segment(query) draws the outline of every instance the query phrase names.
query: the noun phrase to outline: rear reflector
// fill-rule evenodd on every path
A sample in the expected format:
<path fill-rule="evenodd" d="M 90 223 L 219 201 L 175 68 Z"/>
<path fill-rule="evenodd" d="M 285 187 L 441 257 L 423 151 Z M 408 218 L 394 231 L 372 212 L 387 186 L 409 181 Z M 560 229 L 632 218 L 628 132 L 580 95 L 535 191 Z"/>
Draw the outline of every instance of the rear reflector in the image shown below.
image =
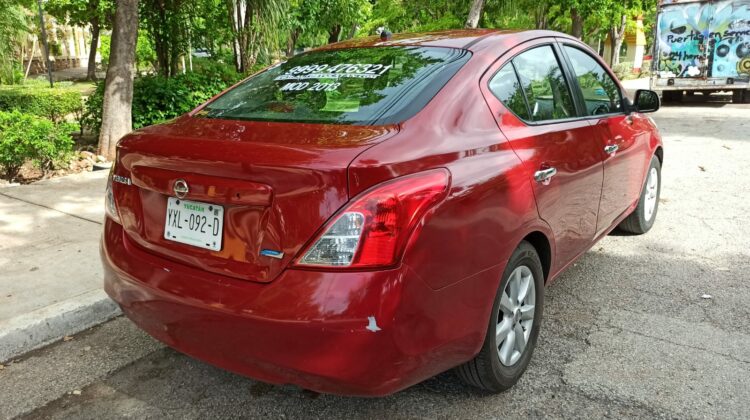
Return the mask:
<path fill-rule="evenodd" d="M 297 266 L 355 268 L 378 268 L 392 266 L 398 263 L 410 238 L 428 210 L 445 198 L 449 189 L 450 177 L 446 169 L 438 169 L 398 178 L 376 186 L 356 197 L 328 223 L 322 232 L 302 254 L 296 263 Z"/>
<path fill-rule="evenodd" d="M 105 195 L 105 214 L 118 224 L 121 224 L 113 191 L 113 180 L 114 176 L 115 165 L 113 164 L 109 174 L 108 181 L 106 186 Z"/>

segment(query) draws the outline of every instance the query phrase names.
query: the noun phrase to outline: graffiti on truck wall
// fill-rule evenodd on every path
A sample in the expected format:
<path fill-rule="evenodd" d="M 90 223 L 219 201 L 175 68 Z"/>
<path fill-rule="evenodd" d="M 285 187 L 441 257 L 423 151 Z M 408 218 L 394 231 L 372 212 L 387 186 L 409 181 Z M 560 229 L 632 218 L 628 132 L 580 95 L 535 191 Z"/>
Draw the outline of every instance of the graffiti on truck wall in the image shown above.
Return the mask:
<path fill-rule="evenodd" d="M 726 0 L 712 2 L 668 4 L 663 7 L 658 19 L 658 49 L 659 57 L 657 70 L 660 77 L 729 77 L 745 79 L 750 75 L 750 0 Z"/>

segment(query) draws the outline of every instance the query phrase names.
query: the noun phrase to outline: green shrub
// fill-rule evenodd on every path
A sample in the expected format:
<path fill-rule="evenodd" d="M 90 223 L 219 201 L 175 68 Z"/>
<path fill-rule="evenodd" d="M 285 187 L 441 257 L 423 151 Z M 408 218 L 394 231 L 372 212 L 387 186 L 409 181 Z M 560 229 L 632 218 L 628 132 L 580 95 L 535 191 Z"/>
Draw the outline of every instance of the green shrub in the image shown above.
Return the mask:
<path fill-rule="evenodd" d="M 615 66 L 611 69 L 620 80 L 624 80 L 628 78 L 632 78 L 633 72 L 633 62 L 621 62 Z"/>
<path fill-rule="evenodd" d="M 56 123 L 44 118 L 15 111 L 10 112 L 0 112 L 0 166 L 6 179 L 12 180 L 16 178 L 22 166 L 30 160 L 46 173 L 53 169 L 59 164 L 65 161 L 71 152 L 74 142 L 69 134 L 77 129 L 76 124 L 64 123 Z"/>
<path fill-rule="evenodd" d="M 188 112 L 220 92 L 243 77 L 227 65 L 200 60 L 193 63 L 196 71 L 177 75 L 171 78 L 155 75 L 142 76 L 135 79 L 132 114 L 133 124 L 134 129 L 163 122 Z M 103 82 L 99 82 L 96 90 L 86 101 L 83 114 L 82 124 L 94 133 L 98 133 L 101 124 L 104 86 Z"/>
<path fill-rule="evenodd" d="M 68 89 L 40 87 L 35 83 L 30 85 L 6 86 L 0 87 L 0 111 L 17 111 L 47 118 L 55 122 L 61 122 L 68 114 L 73 114 L 79 117 L 82 109 L 82 97 L 80 92 Z"/>
<path fill-rule="evenodd" d="M 24 78 L 24 74 L 23 69 L 19 64 L 12 61 L 8 62 L 4 62 L 0 58 L 0 83 L 4 84 L 13 85 L 18 84 L 23 82 Z"/>

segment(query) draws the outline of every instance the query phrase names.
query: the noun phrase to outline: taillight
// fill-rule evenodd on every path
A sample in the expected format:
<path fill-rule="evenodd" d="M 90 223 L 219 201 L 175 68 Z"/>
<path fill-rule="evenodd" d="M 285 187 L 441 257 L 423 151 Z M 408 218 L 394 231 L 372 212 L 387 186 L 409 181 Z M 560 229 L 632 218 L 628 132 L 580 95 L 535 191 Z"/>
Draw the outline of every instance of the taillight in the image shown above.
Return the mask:
<path fill-rule="evenodd" d="M 105 192 L 105 212 L 107 216 L 117 223 L 121 224 L 113 191 L 112 186 L 115 168 L 115 165 L 113 164 L 108 177 L 108 180 Z"/>
<path fill-rule="evenodd" d="M 427 211 L 434 205 L 444 199 L 448 192 L 450 180 L 448 170 L 438 169 L 398 178 L 376 186 L 356 197 L 327 224 L 320 235 L 308 246 L 295 263 L 298 266 L 356 268 L 369 268 L 393 266 L 399 261 L 409 239 Z"/>

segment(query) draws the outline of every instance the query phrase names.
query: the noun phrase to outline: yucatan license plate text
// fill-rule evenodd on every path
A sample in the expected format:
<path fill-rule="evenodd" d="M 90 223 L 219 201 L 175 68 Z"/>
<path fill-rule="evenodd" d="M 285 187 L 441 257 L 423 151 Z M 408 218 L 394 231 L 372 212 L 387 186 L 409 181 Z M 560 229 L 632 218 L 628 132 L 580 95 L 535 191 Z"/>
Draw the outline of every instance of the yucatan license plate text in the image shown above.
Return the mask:
<path fill-rule="evenodd" d="M 169 240 L 216 251 L 221 251 L 223 231 L 223 207 L 213 204 L 191 201 L 170 197 L 168 201 L 167 210 L 165 221 L 164 238 Z"/>

